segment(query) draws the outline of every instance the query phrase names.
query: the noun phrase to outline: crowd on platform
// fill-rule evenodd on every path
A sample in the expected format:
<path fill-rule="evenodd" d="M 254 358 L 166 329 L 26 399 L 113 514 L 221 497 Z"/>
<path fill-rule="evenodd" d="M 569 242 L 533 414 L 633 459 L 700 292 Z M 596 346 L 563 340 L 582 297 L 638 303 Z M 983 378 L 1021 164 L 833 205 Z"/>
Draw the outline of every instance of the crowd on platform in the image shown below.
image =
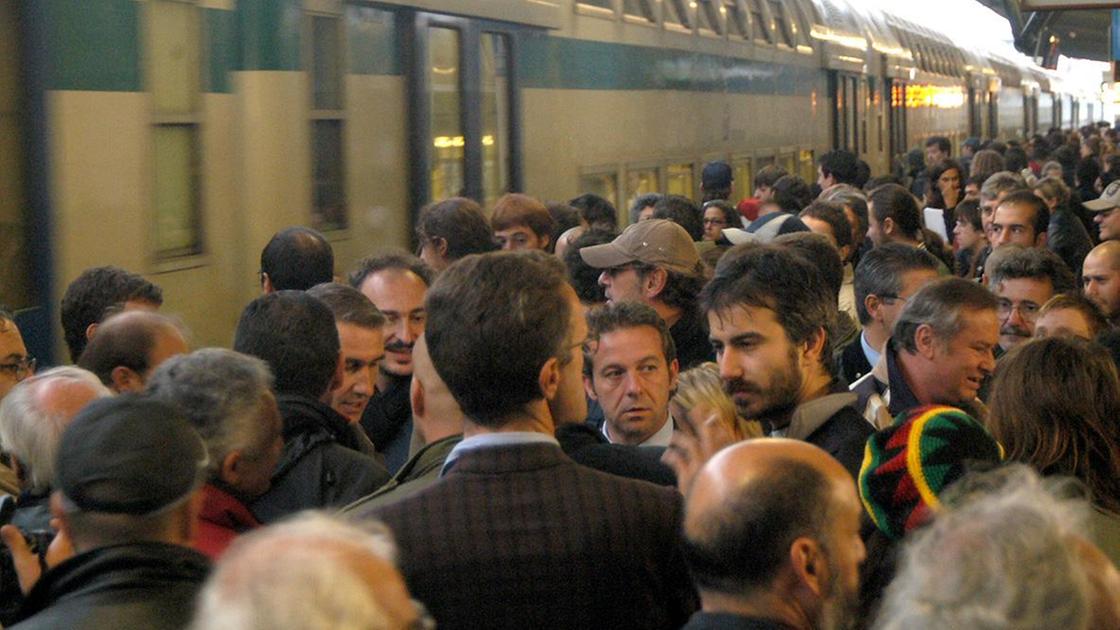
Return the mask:
<path fill-rule="evenodd" d="M 771 164 L 755 174 L 752 198 L 732 200 L 733 168 L 721 161 L 703 166 L 700 203 L 678 195 L 640 194 L 623 213 L 594 193 L 556 204 L 510 192 L 489 209 L 462 197 L 425 206 L 415 223 L 419 253 L 375 252 L 339 276 L 329 240 L 306 226 L 280 230 L 261 251 L 259 296 L 243 308 L 229 348 L 190 349 L 188 330 L 162 307 L 162 289 L 140 275 L 112 266 L 89 268 L 67 286 L 59 313 L 72 364 L 37 371 L 12 314 L 0 309 L 0 625 L 17 628 L 371 629 L 446 628 L 882 628 L 1120 628 L 1120 245 L 1120 158 L 1115 130 L 1104 124 L 1012 142 L 965 140 L 956 159 L 948 138 L 932 137 L 891 174 L 876 176 L 856 155 L 839 149 L 819 157 L 814 184 Z"/>

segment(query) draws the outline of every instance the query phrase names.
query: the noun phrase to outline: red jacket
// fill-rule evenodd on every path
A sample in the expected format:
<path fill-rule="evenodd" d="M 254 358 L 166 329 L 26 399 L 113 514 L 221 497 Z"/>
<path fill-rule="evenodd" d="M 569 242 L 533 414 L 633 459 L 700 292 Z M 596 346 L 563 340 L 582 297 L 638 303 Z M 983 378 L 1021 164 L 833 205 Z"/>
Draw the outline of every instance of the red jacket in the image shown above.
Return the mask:
<path fill-rule="evenodd" d="M 197 536 L 193 544 L 194 549 L 215 560 L 221 555 L 237 535 L 262 525 L 242 502 L 223 490 L 211 484 L 206 484 L 202 490 L 204 496 L 199 518 Z"/>

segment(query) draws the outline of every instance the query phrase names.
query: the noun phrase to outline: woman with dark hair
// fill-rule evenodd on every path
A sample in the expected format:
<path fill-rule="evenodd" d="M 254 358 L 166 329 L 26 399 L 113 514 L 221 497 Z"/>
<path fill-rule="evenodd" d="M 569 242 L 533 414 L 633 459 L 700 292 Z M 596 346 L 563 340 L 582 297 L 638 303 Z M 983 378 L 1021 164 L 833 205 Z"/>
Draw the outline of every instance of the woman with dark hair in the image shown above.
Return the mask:
<path fill-rule="evenodd" d="M 716 242 L 724 240 L 722 230 L 726 228 L 742 228 L 742 221 L 736 208 L 728 201 L 721 199 L 706 201 L 702 206 L 703 212 L 703 240 Z"/>
<path fill-rule="evenodd" d="M 955 225 L 952 231 L 957 248 L 956 255 L 956 271 L 958 276 L 969 279 L 977 277 L 979 272 L 977 268 L 980 261 L 980 253 L 988 243 L 983 230 L 979 202 L 975 200 L 964 200 L 954 209 Z"/>
<path fill-rule="evenodd" d="M 952 216 L 949 211 L 953 210 L 963 198 L 964 175 L 961 166 L 955 160 L 947 159 L 939 162 L 930 169 L 930 184 L 926 198 L 926 207 L 944 209 L 947 216 Z"/>
<path fill-rule="evenodd" d="M 997 365 L 993 382 L 987 426 L 992 435 L 1005 448 L 1007 460 L 1029 464 L 1044 475 L 1062 475 L 1074 477 L 1084 484 L 1096 509 L 1090 521 L 1097 535 L 1096 542 L 1115 562 L 1120 559 L 1120 422 L 1120 385 L 1115 364 L 1107 350 L 1097 344 L 1073 337 L 1048 337 L 1020 345 L 1003 357 Z"/>

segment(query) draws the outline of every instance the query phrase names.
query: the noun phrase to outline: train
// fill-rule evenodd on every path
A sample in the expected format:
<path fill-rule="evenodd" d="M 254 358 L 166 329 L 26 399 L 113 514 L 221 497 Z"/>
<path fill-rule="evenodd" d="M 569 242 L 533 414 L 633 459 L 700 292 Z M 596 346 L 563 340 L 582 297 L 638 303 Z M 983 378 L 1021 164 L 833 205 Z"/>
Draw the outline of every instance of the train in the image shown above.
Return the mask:
<path fill-rule="evenodd" d="M 616 203 L 623 221 L 629 200 L 652 191 L 697 196 L 702 164 L 720 158 L 733 165 L 736 196 L 750 196 L 754 172 L 772 162 L 813 181 L 817 157 L 835 147 L 854 151 L 878 173 L 929 135 L 945 135 L 957 146 L 968 136 L 1008 138 L 1093 122 L 1105 113 L 1099 86 L 1081 86 L 1013 55 L 962 49 L 940 33 L 850 0 L 378 0 L 47 0 L 0 3 L 0 300 L 12 308 L 41 365 L 62 356 L 56 307 L 67 284 L 88 266 L 114 264 L 143 274 L 164 288 L 166 310 L 182 318 L 196 346 L 228 344 L 241 307 L 259 292 L 259 251 L 275 231 L 291 224 L 311 225 L 326 234 L 334 248 L 339 276 L 371 250 L 414 246 L 412 227 L 419 208 L 433 200 L 464 194 L 488 206 L 505 191 L 521 191 L 552 201 L 594 191 Z"/>

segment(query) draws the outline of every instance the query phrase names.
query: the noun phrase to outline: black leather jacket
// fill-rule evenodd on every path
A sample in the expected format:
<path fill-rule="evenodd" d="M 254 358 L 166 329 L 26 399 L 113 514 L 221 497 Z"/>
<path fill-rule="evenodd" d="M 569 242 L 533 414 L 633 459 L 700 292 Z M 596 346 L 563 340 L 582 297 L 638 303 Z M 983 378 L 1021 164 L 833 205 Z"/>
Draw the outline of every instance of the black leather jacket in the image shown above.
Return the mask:
<path fill-rule="evenodd" d="M 164 543 L 144 542 L 103 547 L 79 554 L 48 571 L 28 594 L 20 614 L 23 621 L 12 628 L 23 630 L 66 628 L 76 630 L 114 630 L 128 628 L 159 630 L 185 628 L 191 620 L 195 598 L 209 572 L 210 562 L 205 556 L 189 548 Z"/>

